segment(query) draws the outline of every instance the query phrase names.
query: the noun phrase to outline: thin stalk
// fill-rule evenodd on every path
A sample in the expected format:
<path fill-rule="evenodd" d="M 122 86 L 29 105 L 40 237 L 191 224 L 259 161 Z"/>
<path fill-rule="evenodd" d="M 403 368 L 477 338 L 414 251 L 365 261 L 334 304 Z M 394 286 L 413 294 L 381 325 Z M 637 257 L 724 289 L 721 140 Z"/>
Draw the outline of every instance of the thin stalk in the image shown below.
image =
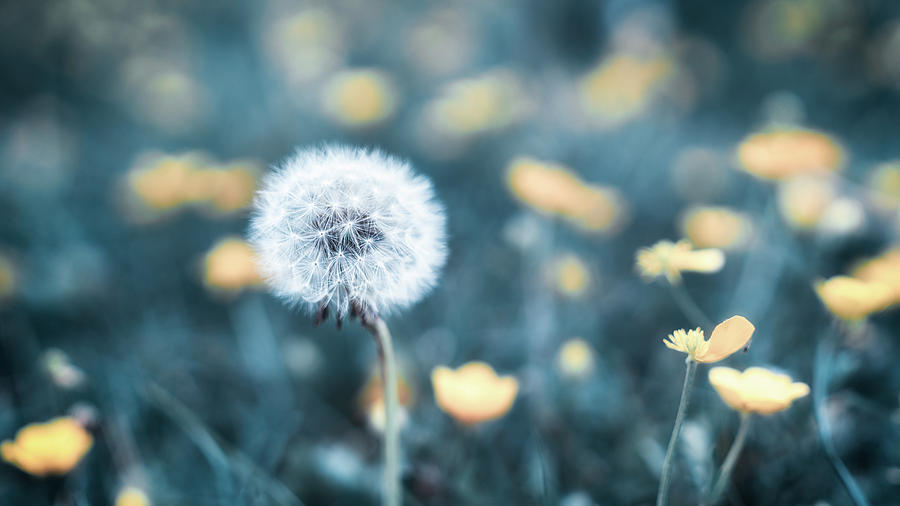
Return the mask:
<path fill-rule="evenodd" d="M 385 418 L 384 439 L 384 473 L 383 506 L 400 506 L 401 500 L 399 465 L 399 437 L 398 412 L 399 406 L 397 369 L 391 335 L 384 321 L 377 316 L 373 321 L 367 323 L 366 328 L 374 335 L 378 347 L 384 397 Z"/>
<path fill-rule="evenodd" d="M 680 282 L 667 282 L 671 293 L 676 303 L 684 315 L 695 325 L 702 328 L 711 328 L 714 326 L 712 320 L 706 316 L 704 312 Z"/>
<path fill-rule="evenodd" d="M 825 402 L 828 392 L 828 378 L 830 371 L 830 358 L 834 353 L 836 345 L 835 341 L 840 334 L 837 330 L 832 337 L 825 337 L 819 341 L 816 351 L 813 376 L 813 397 L 814 411 L 820 443 L 828 460 L 854 504 L 858 506 L 868 506 L 869 504 L 865 496 L 846 466 L 841 459 L 833 443 L 830 423 L 825 408 Z"/>
<path fill-rule="evenodd" d="M 709 497 L 708 504 L 715 505 L 728 484 L 732 472 L 737 459 L 743 448 L 750 424 L 751 417 L 749 413 L 741 413 L 741 422 L 736 436 L 719 471 L 717 480 L 711 490 Z"/>
<path fill-rule="evenodd" d="M 687 356 L 685 376 L 681 397 L 676 416 L 675 423 L 668 445 L 662 469 L 661 479 L 656 502 L 657 506 L 665 506 L 667 503 L 669 486 L 673 464 L 673 459 L 678 438 L 683 425 L 692 386 L 697 367 L 697 362 Z"/>

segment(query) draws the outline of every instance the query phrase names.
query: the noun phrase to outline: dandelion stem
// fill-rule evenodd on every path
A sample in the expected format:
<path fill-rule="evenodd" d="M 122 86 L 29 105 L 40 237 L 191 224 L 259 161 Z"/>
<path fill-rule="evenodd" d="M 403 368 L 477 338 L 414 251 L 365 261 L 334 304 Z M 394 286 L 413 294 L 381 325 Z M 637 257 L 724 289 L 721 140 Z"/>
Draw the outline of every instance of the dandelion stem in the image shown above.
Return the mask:
<path fill-rule="evenodd" d="M 669 288 L 676 303 L 682 312 L 693 324 L 703 328 L 711 328 L 714 326 L 712 320 L 706 316 L 704 312 L 695 301 L 680 282 L 668 282 Z"/>
<path fill-rule="evenodd" d="M 715 505 L 728 484 L 733 469 L 738 457 L 742 450 L 750 424 L 750 413 L 742 413 L 740 425 L 734 440 L 719 471 L 717 480 L 711 490 L 707 504 Z"/>
<path fill-rule="evenodd" d="M 820 340 L 817 346 L 813 377 L 813 395 L 814 413 L 817 425 L 819 439 L 826 456 L 854 504 L 858 506 L 868 506 L 869 504 L 865 496 L 846 466 L 841 459 L 833 443 L 830 423 L 825 408 L 825 402 L 828 390 L 828 376 L 830 372 L 830 357 L 834 353 L 836 345 L 835 341 L 841 332 L 836 331 L 831 338 L 826 337 Z"/>
<path fill-rule="evenodd" d="M 385 418 L 384 439 L 384 473 L 383 506 L 397 506 L 401 505 L 399 466 L 399 426 L 397 422 L 397 414 L 399 407 L 397 386 L 398 382 L 396 363 L 391 335 L 387 326 L 381 318 L 375 316 L 374 320 L 365 324 L 368 329 L 375 337 L 378 347 L 384 397 Z"/>
<path fill-rule="evenodd" d="M 686 366 L 685 377 L 680 402 L 678 408 L 674 427 L 668 445 L 663 465 L 659 488 L 656 502 L 657 506 L 665 506 L 667 503 L 669 485 L 673 464 L 673 459 L 678 438 L 683 424 L 693 382 L 697 367 L 697 362 L 689 357 L 686 360 Z"/>

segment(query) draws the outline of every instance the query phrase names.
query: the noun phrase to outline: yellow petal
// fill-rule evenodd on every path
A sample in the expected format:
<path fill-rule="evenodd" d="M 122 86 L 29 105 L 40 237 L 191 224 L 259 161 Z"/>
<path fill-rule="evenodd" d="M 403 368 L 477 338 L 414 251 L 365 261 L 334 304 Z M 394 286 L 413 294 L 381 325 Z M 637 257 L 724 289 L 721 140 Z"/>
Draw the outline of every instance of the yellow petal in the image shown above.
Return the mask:
<path fill-rule="evenodd" d="M 737 370 L 731 368 L 718 366 L 709 370 L 709 380 L 724 402 L 732 408 L 739 411 L 745 411 L 740 394 L 741 373 Z"/>
<path fill-rule="evenodd" d="M 708 342 L 709 346 L 705 353 L 695 358 L 697 361 L 707 363 L 716 362 L 725 358 L 736 352 L 745 346 L 752 336 L 755 330 L 755 326 L 742 316 L 735 315 L 716 326 L 713 331 Z"/>

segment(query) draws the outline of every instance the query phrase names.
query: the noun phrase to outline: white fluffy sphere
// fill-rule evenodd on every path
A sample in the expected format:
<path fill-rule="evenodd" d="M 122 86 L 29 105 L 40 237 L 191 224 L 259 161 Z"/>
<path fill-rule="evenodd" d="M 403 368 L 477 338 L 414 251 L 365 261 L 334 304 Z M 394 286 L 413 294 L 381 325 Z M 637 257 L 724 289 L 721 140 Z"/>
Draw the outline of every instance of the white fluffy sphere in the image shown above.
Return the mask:
<path fill-rule="evenodd" d="M 414 303 L 433 287 L 446 258 L 444 213 L 427 178 L 413 173 L 408 163 L 377 151 L 334 145 L 300 150 L 277 166 L 263 180 L 254 205 L 255 212 L 250 225 L 250 240 L 259 255 L 259 266 L 273 292 L 293 303 L 304 305 L 312 312 L 332 309 L 340 320 L 351 308 L 370 314 L 384 314 Z"/>

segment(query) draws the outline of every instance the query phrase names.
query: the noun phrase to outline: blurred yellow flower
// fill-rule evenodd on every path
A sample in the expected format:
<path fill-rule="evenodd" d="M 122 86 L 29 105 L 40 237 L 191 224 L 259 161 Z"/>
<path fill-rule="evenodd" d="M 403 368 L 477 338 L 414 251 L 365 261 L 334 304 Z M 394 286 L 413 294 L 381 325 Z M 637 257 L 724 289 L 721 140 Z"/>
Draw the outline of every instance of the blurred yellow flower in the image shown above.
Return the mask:
<path fill-rule="evenodd" d="M 645 279 L 652 279 L 664 275 L 670 283 L 680 282 L 682 271 L 709 273 L 718 272 L 723 267 L 725 260 L 724 253 L 718 249 L 706 249 L 694 250 L 690 242 L 685 239 L 676 243 L 665 240 L 658 242 L 651 247 L 640 249 L 636 255 L 636 265 L 639 272 Z"/>
<path fill-rule="evenodd" d="M 92 446 L 93 438 L 73 417 L 60 417 L 47 422 L 30 424 L 19 430 L 14 441 L 4 441 L 0 446 L 0 455 L 4 460 L 26 472 L 36 476 L 56 475 L 65 474 L 75 467 Z"/>
<path fill-rule="evenodd" d="M 588 232 L 614 232 L 624 220 L 625 212 L 625 202 L 620 193 L 613 188 L 585 183 L 567 167 L 526 157 L 521 157 L 513 159 L 507 169 L 507 185 L 514 196 L 524 203 L 541 212 L 565 218 L 579 228 Z"/>
<path fill-rule="evenodd" d="M 269 59 L 283 75 L 288 84 L 295 88 L 299 88 L 337 66 L 344 57 L 344 28 L 340 22 L 341 17 L 327 8 L 307 7 L 294 12 L 276 12 L 273 20 L 263 31 L 265 48 Z"/>
<path fill-rule="evenodd" d="M 151 503 L 147 495 L 139 488 L 131 486 L 127 486 L 120 491 L 117 496 L 115 502 L 115 506 L 151 506 Z"/>
<path fill-rule="evenodd" d="M 595 364 L 595 360 L 594 353 L 589 343 L 583 339 L 579 338 L 573 338 L 566 341 L 560 348 L 557 356 L 556 363 L 557 367 L 564 376 L 572 378 L 583 378 L 587 376 L 594 370 Z"/>
<path fill-rule="evenodd" d="M 569 297 L 577 297 L 583 295 L 589 287 L 591 279 L 589 269 L 581 259 L 573 254 L 565 254 L 556 259 L 552 264 L 551 272 L 553 285 L 558 292 Z"/>
<path fill-rule="evenodd" d="M 389 77 L 382 71 L 375 69 L 354 69 L 337 73 L 325 84 L 324 101 L 327 113 L 340 124 L 348 126 L 366 126 L 382 121 L 393 113 L 396 105 L 396 91 Z"/>
<path fill-rule="evenodd" d="M 853 321 L 860 320 L 867 317 L 872 313 L 886 309 L 894 304 L 896 295 L 894 290 L 888 285 L 879 281 L 867 281 L 846 276 L 836 276 L 816 283 L 815 288 L 817 293 L 830 312 L 844 320 Z"/>
<path fill-rule="evenodd" d="M 835 198 L 836 191 L 834 179 L 829 176 L 817 175 L 802 175 L 784 179 L 778 186 L 777 193 L 778 208 L 788 225 L 797 230 L 808 230 L 814 228 L 822 221 Z"/>
<path fill-rule="evenodd" d="M 689 209 L 683 216 L 680 223 L 681 231 L 690 242 L 700 248 L 710 248 L 733 249 L 745 245 L 751 236 L 752 226 L 748 216 L 726 207 L 715 207 L 697 206 Z"/>
<path fill-rule="evenodd" d="M 742 316 L 735 315 L 719 324 L 714 328 L 709 340 L 705 340 L 703 331 L 699 328 L 687 331 L 683 329 L 676 330 L 662 341 L 668 348 L 688 354 L 690 358 L 698 362 L 708 363 L 717 362 L 729 356 L 744 347 L 750 340 L 755 329 L 754 325 Z"/>
<path fill-rule="evenodd" d="M 872 192 L 872 199 L 876 206 L 883 210 L 894 211 L 900 209 L 900 160 L 893 161 L 881 164 L 874 168 L 867 178 L 867 183 Z"/>
<path fill-rule="evenodd" d="M 799 382 L 793 382 L 789 376 L 758 367 L 751 367 L 742 372 L 728 367 L 713 367 L 709 373 L 709 380 L 724 402 L 734 409 L 744 413 L 757 413 L 767 415 L 787 409 L 794 400 L 808 395 L 810 389 L 806 384 Z"/>
<path fill-rule="evenodd" d="M 218 241 L 204 257 L 204 283 L 209 289 L 230 293 L 236 293 L 246 288 L 259 286 L 263 284 L 263 280 L 257 268 L 256 254 L 247 243 L 236 237 L 228 237 Z"/>
<path fill-rule="evenodd" d="M 386 417 L 384 398 L 384 392 L 379 371 L 374 370 L 358 396 L 358 406 L 365 415 L 370 427 L 378 432 L 384 432 Z M 398 391 L 399 417 L 398 422 L 401 427 L 406 423 L 407 417 L 406 407 L 412 404 L 414 397 L 412 389 L 404 376 L 400 373 L 397 385 Z"/>
<path fill-rule="evenodd" d="M 740 144 L 737 151 L 738 160 L 742 169 L 762 179 L 777 180 L 800 174 L 833 172 L 841 169 L 845 160 L 844 151 L 834 138 L 822 132 L 797 128 L 779 128 L 749 135 Z"/>
<path fill-rule="evenodd" d="M 894 292 L 894 296 L 893 303 L 900 302 L 900 248 L 893 248 L 876 257 L 865 261 L 859 264 L 852 272 L 853 277 L 868 282 L 878 282 L 883 283 L 891 287 Z"/>
<path fill-rule="evenodd" d="M 204 206 L 217 213 L 230 213 L 249 207 L 255 192 L 258 169 L 256 163 L 249 161 L 238 161 L 220 166 L 215 164 L 203 153 L 189 153 L 184 155 L 147 154 L 140 156 L 126 178 L 132 212 L 138 220 L 152 219 L 164 213 L 174 211 L 185 205 Z"/>
<path fill-rule="evenodd" d="M 614 54 L 603 61 L 594 69 L 580 80 L 579 89 L 581 101 L 592 118 L 602 127 L 616 126 L 637 117 L 646 110 L 656 93 L 672 73 L 673 65 L 669 58 L 661 57 L 642 58 L 624 54 Z"/>
<path fill-rule="evenodd" d="M 0 254 L 0 302 L 11 297 L 15 292 L 17 284 L 17 276 L 14 264 L 11 260 Z"/>
<path fill-rule="evenodd" d="M 503 128 L 517 122 L 523 118 L 530 108 L 523 88 L 517 75 L 509 69 L 496 69 L 479 76 L 453 82 L 443 88 L 438 97 L 425 106 L 425 119 L 437 132 L 449 135 L 466 136 Z"/>
<path fill-rule="evenodd" d="M 507 413 L 511 408 L 518 392 L 518 382 L 514 377 L 508 376 L 499 377 L 491 366 L 483 362 L 469 362 L 455 370 L 442 366 L 434 368 L 431 376 L 436 402 L 441 409 L 463 424 L 472 425 L 496 419 Z"/>
<path fill-rule="evenodd" d="M 145 163 L 138 162 L 138 166 L 129 172 L 128 181 L 130 188 L 143 204 L 154 210 L 162 211 L 171 209 L 183 204 L 186 199 L 185 188 L 189 186 L 191 177 L 205 162 L 200 154 L 188 154 L 180 156 L 163 156 L 150 160 L 145 156 Z"/>
<path fill-rule="evenodd" d="M 208 201 L 215 211 L 223 213 L 235 212 L 246 208 L 251 204 L 256 190 L 258 170 L 254 162 L 241 162 L 232 164 L 221 169 L 211 171 L 211 177 L 208 181 L 209 187 L 202 200 Z"/>

